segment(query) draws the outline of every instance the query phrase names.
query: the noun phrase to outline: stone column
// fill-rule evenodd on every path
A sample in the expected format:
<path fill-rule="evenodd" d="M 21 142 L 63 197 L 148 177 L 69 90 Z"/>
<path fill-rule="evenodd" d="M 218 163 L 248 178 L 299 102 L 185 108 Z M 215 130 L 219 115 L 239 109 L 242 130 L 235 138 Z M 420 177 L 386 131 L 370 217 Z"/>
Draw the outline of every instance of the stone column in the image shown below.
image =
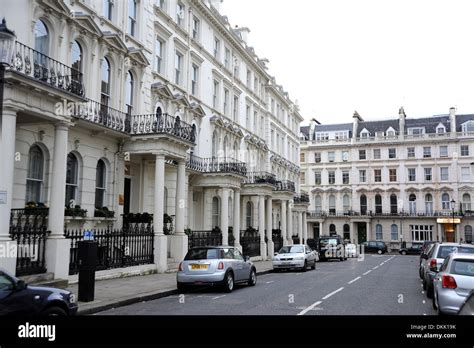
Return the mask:
<path fill-rule="evenodd" d="M 240 190 L 235 189 L 237 190 L 234 190 L 234 209 L 233 214 L 234 212 L 233 225 L 233 233 L 235 240 L 233 245 L 241 251 L 242 251 L 242 247 L 240 244 L 240 223 L 241 219 L 240 214 L 240 209 L 241 205 L 240 198 Z"/>
<path fill-rule="evenodd" d="M 10 216 L 12 207 L 15 152 L 16 130 L 16 119 L 17 115 L 15 110 L 3 108 L 3 118 L 0 122 L 0 167 L 0 193 L 3 199 L 7 198 L 5 203 L 0 203 L 0 246 L 2 250 L 17 250 L 17 242 L 11 240 L 9 232 L 10 228 Z M 12 274 L 16 274 L 16 257 L 4 257 L 9 255 L 3 255 L 0 259 L 0 266 Z"/>
<path fill-rule="evenodd" d="M 216 226 L 212 226 L 212 205 L 211 190 L 204 187 L 203 192 L 203 205 L 202 209 L 203 213 L 203 230 L 211 230 Z"/>
<path fill-rule="evenodd" d="M 443 237 L 442 232 L 443 231 L 442 224 L 439 224 L 438 222 L 437 227 L 437 241 L 441 242 L 443 241 Z"/>
<path fill-rule="evenodd" d="M 186 205 L 185 191 L 186 179 L 185 161 L 180 159 L 178 163 L 177 176 L 176 196 L 175 213 L 176 214 L 175 221 L 175 235 L 171 236 L 171 256 L 174 260 L 179 262 L 183 260 L 188 250 L 188 238 L 184 232 L 184 225 Z"/>
<path fill-rule="evenodd" d="M 287 201 L 283 200 L 281 202 L 281 216 L 280 214 L 281 220 L 281 232 L 283 239 L 284 245 L 286 246 L 290 244 L 289 236 L 287 232 Z"/>
<path fill-rule="evenodd" d="M 298 234 L 300 242 L 301 243 L 303 243 L 303 214 L 304 213 L 300 212 L 298 214 Z"/>
<path fill-rule="evenodd" d="M 259 212 L 258 217 L 259 221 L 259 225 L 260 245 L 261 243 L 260 250 L 260 256 L 265 259 L 266 259 L 267 253 L 267 249 L 265 239 L 265 197 L 263 196 L 259 196 L 259 203 L 258 210 Z"/>
<path fill-rule="evenodd" d="M 292 204 L 293 203 L 289 202 L 288 210 L 287 229 L 289 245 L 293 245 L 293 238 L 292 240 L 293 232 L 293 211 Z"/>
<path fill-rule="evenodd" d="M 303 235 L 304 243 L 307 243 L 308 235 L 308 227 L 306 211 L 302 213 L 303 223 Z"/>
<path fill-rule="evenodd" d="M 165 178 L 165 156 L 161 154 L 156 155 L 155 172 L 154 202 L 154 257 L 155 263 L 159 272 L 162 273 L 167 270 L 168 247 L 167 242 L 167 236 L 165 236 L 163 232 L 164 226 L 163 227 L 164 206 L 163 204 L 164 200 Z"/>
<path fill-rule="evenodd" d="M 220 215 L 221 220 L 222 240 L 223 247 L 224 246 L 228 246 L 228 239 L 229 217 L 229 199 L 230 189 L 226 188 L 222 188 L 221 203 L 221 217 Z"/>
<path fill-rule="evenodd" d="M 68 148 L 68 124 L 62 122 L 55 125 L 55 132 L 53 156 L 53 170 L 51 180 L 53 184 L 51 187 L 51 194 L 48 221 L 48 229 L 51 233 L 48 238 L 46 244 L 46 264 L 48 272 L 53 272 L 55 278 L 67 279 L 69 275 L 69 261 L 70 241 L 64 237 L 64 221 L 66 177 Z"/>
<path fill-rule="evenodd" d="M 267 250 L 268 250 L 267 254 L 270 259 L 273 256 L 274 252 L 274 244 L 272 238 L 273 221 L 272 220 L 272 206 L 273 206 L 271 197 L 269 197 L 268 199 L 267 197 L 266 216 L 266 222 L 267 240 L 268 238 L 267 246 Z"/>

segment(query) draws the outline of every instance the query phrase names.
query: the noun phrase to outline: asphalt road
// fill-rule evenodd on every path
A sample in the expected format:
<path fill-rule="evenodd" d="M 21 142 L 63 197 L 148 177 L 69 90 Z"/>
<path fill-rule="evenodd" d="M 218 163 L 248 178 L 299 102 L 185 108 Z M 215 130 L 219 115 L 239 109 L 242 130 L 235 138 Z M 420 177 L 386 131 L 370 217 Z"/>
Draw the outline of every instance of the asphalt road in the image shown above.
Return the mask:
<path fill-rule="evenodd" d="M 157 300 L 114 309 L 103 312 L 97 315 L 435 315 L 430 302 L 422 292 L 421 282 L 418 275 L 418 256 L 367 255 L 362 262 L 354 259 L 343 262 L 338 261 L 318 262 L 316 270 L 304 272 L 295 271 L 262 275 L 258 277 L 258 282 L 255 287 L 239 286 L 230 294 L 225 294 L 214 288 L 203 289 L 182 295 L 177 295 Z"/>

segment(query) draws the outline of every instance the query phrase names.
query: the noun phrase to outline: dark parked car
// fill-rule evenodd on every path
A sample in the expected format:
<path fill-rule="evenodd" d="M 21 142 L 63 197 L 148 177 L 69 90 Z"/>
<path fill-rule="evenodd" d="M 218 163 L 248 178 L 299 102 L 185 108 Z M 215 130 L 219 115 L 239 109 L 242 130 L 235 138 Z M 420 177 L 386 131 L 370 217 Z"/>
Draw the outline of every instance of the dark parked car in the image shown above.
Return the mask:
<path fill-rule="evenodd" d="M 17 278 L 5 271 L 0 269 L 0 315 L 33 315 L 56 316 L 76 315 L 78 308 L 75 299 L 75 295 L 68 291 L 60 289 L 43 287 L 39 287 L 27 285 L 24 281 Z"/>
<path fill-rule="evenodd" d="M 347 260 L 347 256 L 345 252 L 345 246 L 344 241 L 342 237 L 337 235 L 335 236 L 323 236 L 319 237 L 318 242 L 318 248 L 320 260 L 339 259 L 341 261 Z"/>
<path fill-rule="evenodd" d="M 372 253 L 383 254 L 388 252 L 388 249 L 385 243 L 381 241 L 369 241 L 363 243 L 365 253 Z"/>
<path fill-rule="evenodd" d="M 403 248 L 400 249 L 399 252 L 401 255 L 420 255 L 422 251 L 422 244 L 413 244 L 412 246 Z"/>

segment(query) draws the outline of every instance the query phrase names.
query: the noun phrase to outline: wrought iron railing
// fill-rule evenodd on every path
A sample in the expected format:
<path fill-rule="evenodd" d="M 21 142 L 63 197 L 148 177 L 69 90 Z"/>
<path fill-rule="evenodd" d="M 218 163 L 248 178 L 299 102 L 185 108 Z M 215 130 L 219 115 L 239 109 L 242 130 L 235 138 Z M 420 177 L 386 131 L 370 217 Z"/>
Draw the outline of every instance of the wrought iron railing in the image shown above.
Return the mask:
<path fill-rule="evenodd" d="M 45 256 L 45 251 L 46 239 L 49 233 L 47 230 L 47 221 L 49 209 L 45 208 L 29 208 L 27 209 L 15 209 L 11 210 L 10 225 L 10 235 L 12 239 L 17 242 L 17 252 L 16 275 L 20 276 L 46 273 Z"/>
<path fill-rule="evenodd" d="M 283 191 L 294 192 L 296 191 L 296 187 L 294 182 L 288 180 L 285 180 L 281 181 L 277 181 L 275 190 L 278 191 Z"/>
<path fill-rule="evenodd" d="M 310 203 L 310 199 L 308 194 L 304 193 L 299 194 L 301 195 L 296 195 L 294 198 L 294 203 L 297 204 L 301 204 Z"/>
<path fill-rule="evenodd" d="M 135 226 L 135 228 L 118 230 L 107 229 L 103 230 L 93 230 L 94 234 L 94 240 L 98 242 L 98 258 L 96 270 L 103 270 L 127 267 L 150 264 L 154 263 L 154 235 L 153 231 L 142 226 Z M 83 240 L 84 230 L 65 230 L 65 237 L 71 240 L 69 272 L 70 275 L 77 274 L 79 270 L 79 264 L 78 243 Z"/>
<path fill-rule="evenodd" d="M 241 231 L 240 243 L 242 247 L 243 255 L 246 256 L 253 257 L 260 256 L 260 237 L 257 231 Z"/>
<path fill-rule="evenodd" d="M 243 182 L 246 184 L 265 184 L 276 185 L 277 181 L 275 175 L 267 172 L 249 172 L 245 181 Z"/>
<path fill-rule="evenodd" d="M 199 172 L 204 173 L 213 173 L 234 174 L 246 176 L 247 172 L 246 164 L 240 161 L 236 160 L 232 158 L 202 158 L 192 155 L 187 159 L 187 165 L 188 169 Z"/>
<path fill-rule="evenodd" d="M 222 246 L 222 234 L 214 231 L 192 231 L 188 236 L 188 243 L 189 249 L 195 247 Z"/>
<path fill-rule="evenodd" d="M 72 109 L 68 109 L 67 112 L 70 116 L 91 122 L 108 128 L 114 130 L 125 133 L 130 133 L 130 116 L 123 112 L 92 100 L 90 100 L 83 104 L 79 104 Z"/>
<path fill-rule="evenodd" d="M 196 137 L 196 130 L 194 125 L 190 125 L 183 121 L 180 117 L 176 117 L 166 114 L 153 114 L 149 115 L 130 115 L 130 134 L 135 135 L 154 135 L 165 134 L 174 136 L 180 139 L 186 140 L 192 143 L 195 143 Z"/>
<path fill-rule="evenodd" d="M 17 41 L 15 44 L 15 50 L 12 60 L 11 69 L 16 71 L 36 80 L 47 84 L 51 86 L 74 94 L 83 97 L 85 94 L 83 82 L 83 73 L 63 64 L 56 60 Z"/>
<path fill-rule="evenodd" d="M 374 217 L 452 217 L 453 214 L 452 211 L 447 210 L 426 212 L 388 212 L 377 213 L 372 211 L 361 211 L 363 212 L 349 210 L 344 212 L 334 211 L 313 211 L 309 213 L 311 217 L 315 218 L 320 217 L 344 217 L 351 216 Z M 455 217 L 467 217 L 474 216 L 474 212 L 468 211 L 462 212 L 456 211 L 454 214 Z"/>

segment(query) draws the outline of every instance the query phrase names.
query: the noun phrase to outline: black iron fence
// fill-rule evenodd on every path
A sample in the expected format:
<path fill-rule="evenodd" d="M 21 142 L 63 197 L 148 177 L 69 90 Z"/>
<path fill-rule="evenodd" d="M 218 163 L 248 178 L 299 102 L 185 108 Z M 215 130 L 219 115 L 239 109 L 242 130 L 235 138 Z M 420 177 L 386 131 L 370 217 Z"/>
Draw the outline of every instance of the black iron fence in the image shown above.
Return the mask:
<path fill-rule="evenodd" d="M 93 230 L 94 234 L 94 239 L 98 244 L 98 257 L 97 270 L 103 270 L 127 267 L 150 264 L 154 263 L 154 234 L 152 230 L 140 225 L 133 228 L 118 230 L 107 229 L 105 230 Z M 79 264 L 78 243 L 84 239 L 84 230 L 65 230 L 65 237 L 71 240 L 69 272 L 70 275 L 77 274 L 79 270 Z"/>
<path fill-rule="evenodd" d="M 38 81 L 45 83 L 53 87 L 72 93 L 81 97 L 85 95 L 82 73 L 47 56 L 17 41 L 15 44 L 15 49 L 12 61 L 11 68 L 12 69 Z"/>
<path fill-rule="evenodd" d="M 357 216 L 366 217 L 389 217 L 387 218 L 396 217 L 452 217 L 453 214 L 452 211 L 447 210 L 439 211 L 417 212 L 385 212 L 377 213 L 373 211 L 357 211 L 349 210 L 344 212 L 338 211 L 315 211 L 309 212 L 310 217 L 316 218 L 333 217 Z M 468 211 L 460 212 L 456 211 L 454 214 L 455 217 L 469 217 L 474 216 L 474 212 Z"/>
<path fill-rule="evenodd" d="M 299 194 L 301 195 L 296 195 L 294 198 L 294 203 L 297 204 L 303 204 L 310 203 L 310 199 L 308 194 L 304 193 Z"/>
<path fill-rule="evenodd" d="M 195 126 L 190 125 L 180 119 L 180 117 L 176 117 L 166 114 L 153 114 L 149 115 L 134 115 L 130 116 L 130 127 L 131 125 L 130 133 L 133 135 L 144 135 L 165 134 L 172 135 L 178 138 L 194 143 L 196 139 L 196 131 Z"/>
<path fill-rule="evenodd" d="M 246 164 L 238 160 L 231 158 L 202 158 L 192 155 L 187 159 L 187 165 L 188 169 L 203 173 L 211 173 L 236 174 L 242 176 L 247 176 L 247 169 Z"/>
<path fill-rule="evenodd" d="M 188 243 L 189 249 L 196 247 L 218 246 L 222 246 L 222 234 L 214 231 L 192 231 L 188 236 Z"/>
<path fill-rule="evenodd" d="M 74 105 L 74 108 L 67 108 L 66 113 L 70 116 L 100 125 L 119 132 L 128 133 L 130 132 L 130 116 L 123 112 L 89 99 L 87 103 Z"/>
<path fill-rule="evenodd" d="M 292 236 L 293 244 L 300 244 L 300 240 L 299 236 Z"/>
<path fill-rule="evenodd" d="M 12 239 L 17 242 L 17 252 L 16 275 L 20 276 L 46 273 L 45 256 L 45 252 L 46 240 L 49 233 L 47 230 L 47 219 L 49 210 L 46 208 L 32 208 L 30 209 L 15 209 L 11 210 L 10 223 L 10 235 Z"/>
<path fill-rule="evenodd" d="M 283 237 L 281 233 L 281 230 L 277 229 L 274 229 L 272 232 L 272 238 L 274 245 L 274 252 L 278 252 L 283 246 Z"/>
<path fill-rule="evenodd" d="M 294 182 L 286 180 L 282 181 L 277 181 L 275 190 L 278 191 L 283 191 L 294 192 L 296 191 L 296 187 Z"/>
<path fill-rule="evenodd" d="M 242 247 L 243 255 L 246 256 L 253 257 L 260 256 L 260 237 L 257 231 L 241 231 L 240 243 Z"/>
<path fill-rule="evenodd" d="M 267 172 L 249 172 L 244 182 L 246 184 L 265 184 L 276 185 L 277 181 L 275 175 Z"/>

